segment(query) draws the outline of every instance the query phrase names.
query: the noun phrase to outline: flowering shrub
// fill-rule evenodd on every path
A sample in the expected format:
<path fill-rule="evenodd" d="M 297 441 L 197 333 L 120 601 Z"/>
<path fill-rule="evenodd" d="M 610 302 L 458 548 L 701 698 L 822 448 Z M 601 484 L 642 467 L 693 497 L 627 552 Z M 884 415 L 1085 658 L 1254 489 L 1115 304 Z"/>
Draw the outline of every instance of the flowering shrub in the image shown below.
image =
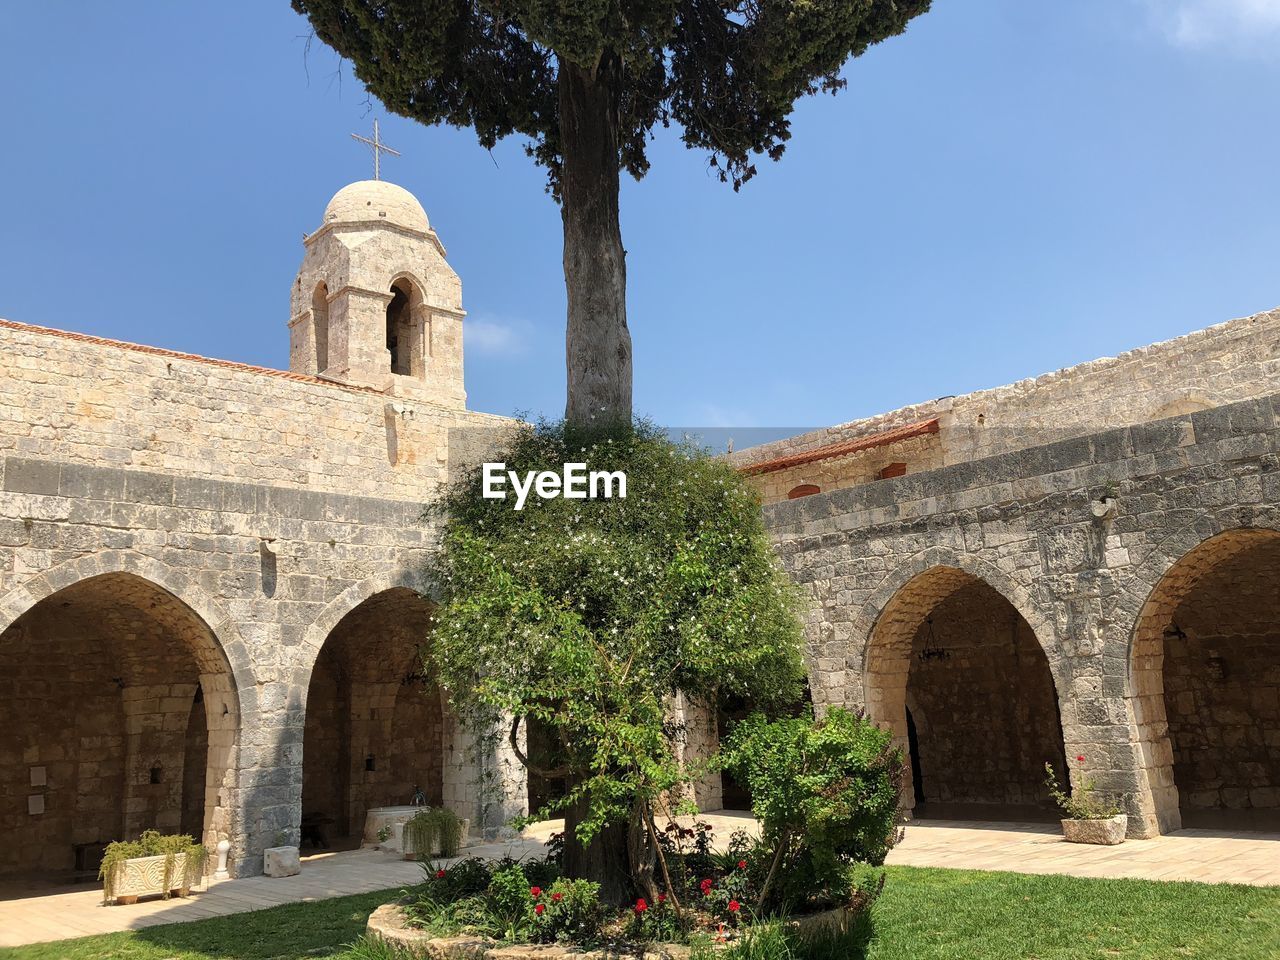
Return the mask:
<path fill-rule="evenodd" d="M 1080 766 L 1080 786 L 1069 793 L 1060 787 L 1055 771 L 1050 763 L 1045 764 L 1046 784 L 1053 799 L 1068 819 L 1079 820 L 1106 819 L 1116 816 L 1122 812 L 1121 808 L 1111 800 L 1105 799 L 1096 793 L 1096 778 L 1085 778 L 1084 771 L 1085 756 L 1081 755 L 1074 759 Z"/>
<path fill-rule="evenodd" d="M 477 858 L 472 857 L 460 861 L 447 869 L 437 868 L 429 862 L 423 862 L 424 878 L 433 898 L 440 901 L 455 900 L 483 893 L 488 887 L 491 879 L 492 869 L 487 863 Z"/>
<path fill-rule="evenodd" d="M 629 919 L 624 928 L 624 935 L 631 942 L 641 944 L 651 942 L 677 942 L 684 939 L 685 932 L 667 894 L 659 893 L 652 904 L 644 898 L 638 898 L 632 906 Z"/>
<path fill-rule="evenodd" d="M 762 836 L 757 854 L 745 856 L 744 876 L 758 878 L 758 890 L 749 887 L 755 913 L 792 912 L 834 905 L 866 906 L 878 894 L 883 877 L 877 869 L 899 837 L 897 825 L 899 797 L 904 775 L 902 752 L 893 747 L 891 735 L 864 717 L 836 708 L 818 721 L 805 716 L 768 721 L 761 713 L 750 716 L 734 730 L 725 749 L 725 764 L 737 778 L 749 786 L 754 813 L 762 822 Z"/>
<path fill-rule="evenodd" d="M 599 899 L 599 884 L 585 880 L 570 880 L 560 879 L 545 890 L 535 886 L 528 891 L 535 904 L 534 932 L 536 939 L 542 942 L 568 942 L 583 946 L 592 946 L 599 940 L 601 928 L 607 914 Z"/>

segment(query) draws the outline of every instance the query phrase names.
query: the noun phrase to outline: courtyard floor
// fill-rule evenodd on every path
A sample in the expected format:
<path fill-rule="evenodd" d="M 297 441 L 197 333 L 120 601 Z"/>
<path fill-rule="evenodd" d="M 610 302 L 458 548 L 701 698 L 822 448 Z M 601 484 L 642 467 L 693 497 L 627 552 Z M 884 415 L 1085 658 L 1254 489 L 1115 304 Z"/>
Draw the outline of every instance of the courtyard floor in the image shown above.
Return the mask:
<path fill-rule="evenodd" d="M 1117 847 L 1095 847 L 1063 843 L 1056 824 L 920 820 L 909 824 L 904 842 L 890 855 L 890 864 L 1100 877 L 1280 885 L 1280 833 L 1232 833 L 1228 831 L 1188 830 L 1151 840 L 1129 841 Z M 318 900 L 410 885 L 422 878 L 421 867 L 380 851 L 359 850 L 306 857 L 301 875 L 288 878 L 257 877 L 216 882 L 185 900 L 150 900 L 127 907 L 103 907 L 100 888 L 51 889 L 47 895 L 13 897 L 12 891 L 0 890 L 0 947 L 126 930 L 244 912 L 288 903 Z M 467 856 L 538 856 L 542 850 L 541 842 L 557 825 L 537 824 L 521 840 L 469 847 Z M 704 816 L 723 840 L 735 829 L 756 827 L 749 815 L 723 812 Z"/>

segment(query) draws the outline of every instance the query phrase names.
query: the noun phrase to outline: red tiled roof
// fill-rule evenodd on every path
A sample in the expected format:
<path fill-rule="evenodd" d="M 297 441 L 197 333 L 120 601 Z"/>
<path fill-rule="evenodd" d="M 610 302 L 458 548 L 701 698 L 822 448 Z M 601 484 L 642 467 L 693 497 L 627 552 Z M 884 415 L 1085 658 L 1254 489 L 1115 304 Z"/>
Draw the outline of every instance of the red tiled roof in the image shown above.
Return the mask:
<path fill-rule="evenodd" d="M 180 352 L 151 346 L 116 340 L 8 320 L 0 319 L 0 327 L 25 332 L 54 336 L 73 341 L 113 347 L 158 356 L 207 364 L 229 369 L 305 383 L 359 392 L 378 393 L 384 392 L 372 387 L 337 382 L 309 375 Z"/>
<path fill-rule="evenodd" d="M 851 439 L 828 444 L 790 455 L 739 467 L 739 472 L 749 476 L 773 472 L 795 466 L 846 456 L 866 450 L 889 445 L 920 436 L 939 433 L 939 418 L 932 418 Z"/>

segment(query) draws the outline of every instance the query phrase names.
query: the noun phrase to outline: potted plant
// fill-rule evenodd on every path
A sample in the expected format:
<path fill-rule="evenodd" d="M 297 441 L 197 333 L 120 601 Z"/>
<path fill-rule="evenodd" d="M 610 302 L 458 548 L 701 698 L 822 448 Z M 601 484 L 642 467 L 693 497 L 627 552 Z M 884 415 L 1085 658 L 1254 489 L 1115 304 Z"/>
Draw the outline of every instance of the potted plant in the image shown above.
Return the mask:
<path fill-rule="evenodd" d="M 1080 786 L 1070 794 L 1061 789 L 1051 763 L 1045 763 L 1046 784 L 1053 799 L 1067 817 L 1061 821 L 1065 841 L 1102 845 L 1115 845 L 1124 842 L 1127 828 L 1127 817 L 1115 803 L 1097 795 L 1095 778 L 1085 778 L 1083 771 L 1084 755 L 1075 758 L 1081 767 L 1079 778 Z"/>
<path fill-rule="evenodd" d="M 163 835 L 154 830 L 147 830 L 136 841 L 116 841 L 107 846 L 100 869 L 100 878 L 103 882 L 104 903 L 132 904 L 140 897 L 158 894 L 168 899 L 174 891 L 184 898 L 203 874 L 207 859 L 206 849 L 187 835 Z"/>
<path fill-rule="evenodd" d="M 404 858 L 410 860 L 436 856 L 448 858 L 456 856 L 461 845 L 467 823 L 447 807 L 424 807 L 403 825 L 401 837 Z"/>

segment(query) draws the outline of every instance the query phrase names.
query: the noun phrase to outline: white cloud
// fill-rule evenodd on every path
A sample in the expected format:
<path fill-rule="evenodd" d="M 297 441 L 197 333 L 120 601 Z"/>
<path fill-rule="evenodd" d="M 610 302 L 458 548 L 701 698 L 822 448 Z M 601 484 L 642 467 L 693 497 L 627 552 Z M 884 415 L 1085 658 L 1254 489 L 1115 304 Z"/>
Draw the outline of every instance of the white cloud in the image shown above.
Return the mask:
<path fill-rule="evenodd" d="M 1193 48 L 1219 46 L 1247 48 L 1263 43 L 1273 43 L 1280 34 L 1280 0 L 1144 0 L 1145 5 L 1158 26 L 1175 45 Z"/>
<path fill-rule="evenodd" d="M 464 348 L 470 353 L 492 356 L 517 356 L 525 353 L 529 347 L 528 326 L 519 322 L 473 319 L 466 319 L 464 323 Z"/>

